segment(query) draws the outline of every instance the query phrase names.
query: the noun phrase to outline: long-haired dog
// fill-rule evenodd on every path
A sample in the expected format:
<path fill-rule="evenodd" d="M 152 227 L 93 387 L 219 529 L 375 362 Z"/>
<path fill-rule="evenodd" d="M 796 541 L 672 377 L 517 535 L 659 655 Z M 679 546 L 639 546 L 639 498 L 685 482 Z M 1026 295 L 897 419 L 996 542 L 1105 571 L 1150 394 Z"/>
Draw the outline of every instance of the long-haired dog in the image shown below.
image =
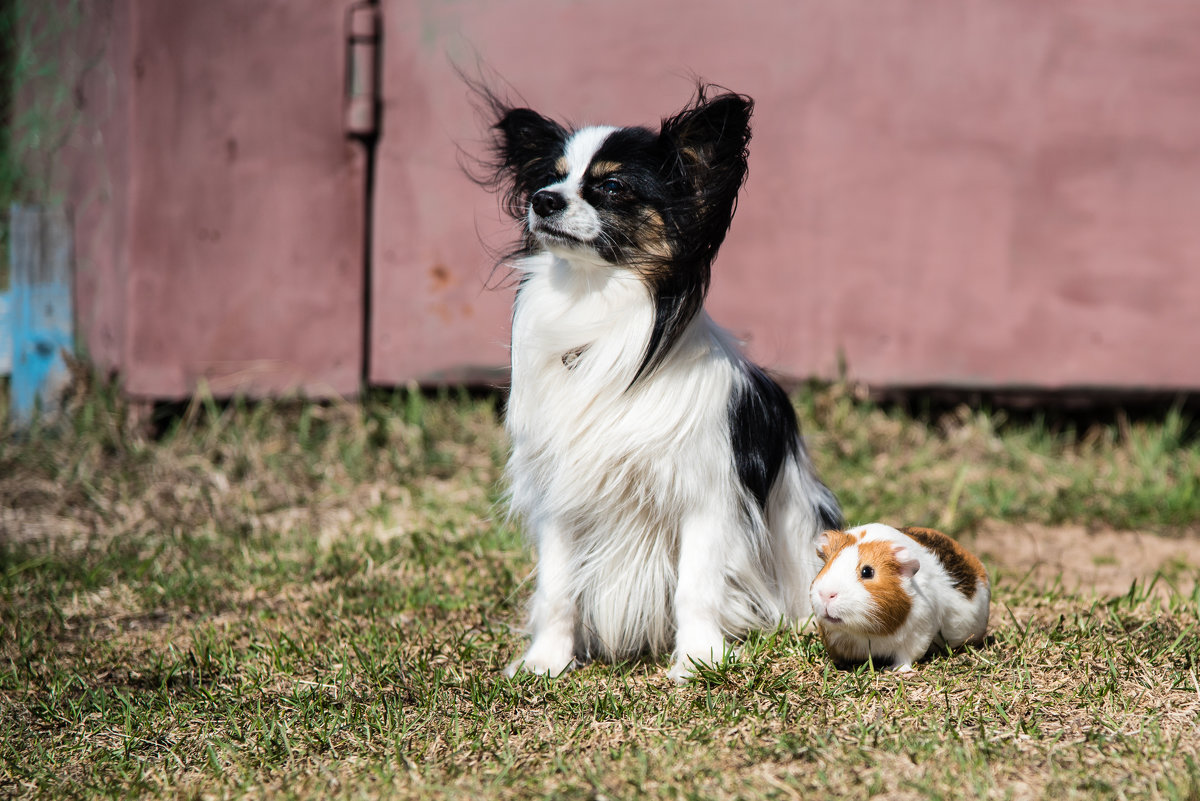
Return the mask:
<path fill-rule="evenodd" d="M 582 660 L 674 652 L 670 676 L 681 681 L 691 675 L 695 661 L 714 662 L 745 632 L 809 617 L 809 586 L 819 567 L 815 541 L 821 532 L 843 524 L 836 498 L 817 478 L 801 440 L 796 415 L 784 390 L 742 354 L 734 341 L 704 311 L 712 263 L 726 235 L 746 173 L 752 99 L 701 85 L 693 101 L 654 130 L 640 127 L 583 127 L 575 131 L 478 87 L 493 121 L 493 157 L 483 182 L 502 192 L 504 208 L 522 225 L 523 237 L 511 263 L 519 278 L 512 323 L 511 388 L 505 421 L 513 449 L 507 466 L 511 511 L 524 520 L 537 549 L 536 586 L 530 607 L 531 644 L 509 668 L 557 676 Z"/>

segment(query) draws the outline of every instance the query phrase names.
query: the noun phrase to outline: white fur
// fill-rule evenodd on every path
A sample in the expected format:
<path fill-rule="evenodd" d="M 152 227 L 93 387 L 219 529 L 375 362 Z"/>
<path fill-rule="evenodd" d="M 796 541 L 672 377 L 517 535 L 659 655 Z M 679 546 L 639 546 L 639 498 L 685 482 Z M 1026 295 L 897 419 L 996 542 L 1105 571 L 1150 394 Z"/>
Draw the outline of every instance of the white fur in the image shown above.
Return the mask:
<path fill-rule="evenodd" d="M 736 382 L 744 380 L 743 358 L 732 339 L 702 311 L 659 366 L 632 386 L 652 329 L 655 308 L 646 285 L 631 271 L 569 248 L 552 248 L 515 264 L 523 279 L 514 310 L 512 340 L 512 384 L 506 419 L 513 449 L 508 467 L 511 510 L 525 520 L 538 552 L 537 582 L 530 609 L 531 645 L 508 669 L 557 675 L 573 666 L 577 656 L 612 659 L 674 651 L 670 676 L 681 681 L 692 673 L 692 661 L 718 662 L 727 651 L 729 638 L 809 616 L 808 587 L 820 564 L 813 552 L 819 526 L 813 500 L 820 488 L 804 453 L 786 460 L 768 499 L 766 519 L 737 477 L 729 427 L 729 404 Z M 583 129 L 567 145 L 571 185 L 610 129 Z"/>
<path fill-rule="evenodd" d="M 564 156 L 568 165 L 568 174 L 559 182 L 543 188 L 547 190 L 558 192 L 568 200 L 568 206 L 556 219 L 555 224 L 561 232 L 583 241 L 591 241 L 601 233 L 601 225 L 599 216 L 591 205 L 583 201 L 580 195 L 584 177 L 591 157 L 615 128 L 604 126 L 594 126 L 579 130 L 568 142 Z M 531 230 L 538 233 L 547 226 L 531 209 L 527 219 Z M 590 253 L 586 248 L 569 248 L 568 253 L 575 258 L 587 258 Z M 550 244 L 551 250 L 561 250 L 561 246 Z"/>
<path fill-rule="evenodd" d="M 919 566 L 913 575 L 900 577 L 901 585 L 910 598 L 912 606 L 906 621 L 890 635 L 869 636 L 861 632 L 869 627 L 876 601 L 860 580 L 857 569 L 859 560 L 858 544 L 848 546 L 837 553 L 828 569 L 812 583 L 811 596 L 814 611 L 825 632 L 831 649 L 854 660 L 865 660 L 868 656 L 893 658 L 892 669 L 906 671 L 936 643 L 953 648 L 984 637 L 989 615 L 990 587 L 986 581 L 979 581 L 973 597 L 969 599 L 960 592 L 936 555 L 905 534 L 889 526 L 875 523 L 847 530 L 851 534 L 865 533 L 860 542 L 885 541 L 902 546 L 896 555 L 900 560 L 915 559 Z"/>

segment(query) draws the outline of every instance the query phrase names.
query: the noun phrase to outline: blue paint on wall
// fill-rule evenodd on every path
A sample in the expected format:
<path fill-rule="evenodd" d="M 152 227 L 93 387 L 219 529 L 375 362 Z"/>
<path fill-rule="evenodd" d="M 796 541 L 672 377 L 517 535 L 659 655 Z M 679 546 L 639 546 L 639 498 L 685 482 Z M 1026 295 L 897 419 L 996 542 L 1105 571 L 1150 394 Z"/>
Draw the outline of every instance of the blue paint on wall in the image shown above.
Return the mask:
<path fill-rule="evenodd" d="M 11 354 L 10 407 L 9 418 L 17 429 L 27 427 L 39 409 L 43 412 L 54 412 L 71 376 L 63 354 L 74 352 L 70 226 L 61 210 L 15 204 L 10 208 L 10 287 L 6 314 L 0 317 L 0 325 L 6 329 Z"/>
<path fill-rule="evenodd" d="M 11 332 L 13 326 L 11 316 L 10 292 L 0 292 L 0 377 L 8 376 L 12 371 L 13 357 L 13 345 Z"/>
<path fill-rule="evenodd" d="M 73 337 L 71 329 L 71 289 L 64 283 L 44 283 L 25 286 L 17 284 L 10 290 L 13 354 L 13 363 L 10 387 L 10 416 L 18 426 L 28 424 L 38 408 L 53 403 L 69 379 L 69 372 L 62 354 L 73 352 Z"/>

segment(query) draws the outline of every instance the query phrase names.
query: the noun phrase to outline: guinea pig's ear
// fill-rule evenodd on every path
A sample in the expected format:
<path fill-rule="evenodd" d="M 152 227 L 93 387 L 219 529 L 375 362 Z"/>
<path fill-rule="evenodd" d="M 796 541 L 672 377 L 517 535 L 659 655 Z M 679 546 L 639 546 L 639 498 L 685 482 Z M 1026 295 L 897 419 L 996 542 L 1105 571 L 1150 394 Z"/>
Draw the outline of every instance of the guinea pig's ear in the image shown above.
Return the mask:
<path fill-rule="evenodd" d="M 899 565 L 901 576 L 910 578 L 920 569 L 920 563 L 917 557 L 907 546 L 898 544 L 893 546 L 893 554 Z"/>
<path fill-rule="evenodd" d="M 824 561 L 828 561 L 827 549 L 829 544 L 829 535 L 831 532 L 827 531 L 819 535 L 816 544 L 816 555 Z"/>

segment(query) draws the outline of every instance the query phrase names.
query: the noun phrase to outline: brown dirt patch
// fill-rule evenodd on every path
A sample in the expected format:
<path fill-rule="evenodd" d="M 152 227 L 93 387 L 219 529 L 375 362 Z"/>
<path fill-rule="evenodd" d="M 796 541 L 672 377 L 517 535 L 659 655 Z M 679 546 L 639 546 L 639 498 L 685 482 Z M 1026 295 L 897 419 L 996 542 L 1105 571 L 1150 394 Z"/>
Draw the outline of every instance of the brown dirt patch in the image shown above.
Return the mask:
<path fill-rule="evenodd" d="M 1187 595 L 1200 582 L 1200 534 L 1194 533 L 1168 537 L 1133 531 L 1091 530 L 1081 525 L 1047 526 L 1032 524 L 1013 525 L 994 522 L 983 525 L 973 538 L 967 538 L 966 542 L 1002 582 L 1026 581 L 1040 587 L 1059 585 L 1066 590 L 1087 595 L 1112 596 L 1127 593 L 1133 581 L 1145 583 L 1160 575 L 1158 589 L 1165 592 L 1171 584 Z"/>

